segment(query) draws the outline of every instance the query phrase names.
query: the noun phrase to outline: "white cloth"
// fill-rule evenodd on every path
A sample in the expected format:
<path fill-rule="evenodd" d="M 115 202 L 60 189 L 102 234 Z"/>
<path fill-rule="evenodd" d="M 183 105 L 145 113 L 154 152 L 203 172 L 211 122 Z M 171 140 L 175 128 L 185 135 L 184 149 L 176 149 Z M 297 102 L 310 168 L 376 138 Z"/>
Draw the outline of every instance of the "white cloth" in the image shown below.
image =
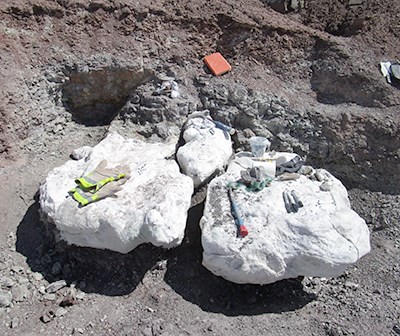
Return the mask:
<path fill-rule="evenodd" d="M 391 62 L 380 62 L 380 69 L 382 74 L 386 79 L 388 83 L 391 83 L 390 72 L 390 70 Z"/>

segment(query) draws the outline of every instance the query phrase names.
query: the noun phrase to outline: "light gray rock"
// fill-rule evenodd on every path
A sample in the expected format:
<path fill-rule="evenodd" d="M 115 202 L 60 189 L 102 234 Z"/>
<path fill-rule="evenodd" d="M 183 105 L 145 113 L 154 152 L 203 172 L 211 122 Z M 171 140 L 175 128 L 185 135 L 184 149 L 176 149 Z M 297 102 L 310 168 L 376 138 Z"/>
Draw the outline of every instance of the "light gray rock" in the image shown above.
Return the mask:
<path fill-rule="evenodd" d="M 21 302 L 25 300 L 29 297 L 29 291 L 26 285 L 21 284 L 17 284 L 12 287 L 12 291 L 13 301 L 16 302 Z"/>
<path fill-rule="evenodd" d="M 324 182 L 319 186 L 321 187 L 319 187 L 321 191 L 329 191 L 331 190 L 333 186 L 332 183 L 328 182 Z"/>
<path fill-rule="evenodd" d="M 67 285 L 66 281 L 64 280 L 61 280 L 54 282 L 50 284 L 46 287 L 46 292 L 51 294 L 56 292 L 62 288 L 66 287 Z"/>
<path fill-rule="evenodd" d="M 241 167 L 232 163 L 228 168 L 229 172 L 211 181 L 209 187 L 203 216 L 201 220 L 203 253 L 203 265 L 215 274 L 221 276 L 230 281 L 238 283 L 269 284 L 282 279 L 303 276 L 311 276 L 328 277 L 337 276 L 344 272 L 347 266 L 353 263 L 370 251 L 369 232 L 364 220 L 351 209 L 346 189 L 341 182 L 325 171 L 332 185 L 331 191 L 322 191 L 318 188 L 321 182 L 313 181 L 303 176 L 293 181 L 272 181 L 270 186 L 257 193 L 248 192 L 243 187 L 233 192 L 249 234 L 243 238 L 237 237 L 237 227 L 231 214 L 226 183 L 239 180 Z M 282 194 L 286 191 L 296 190 L 304 205 L 295 212 L 287 213 Z"/>
<path fill-rule="evenodd" d="M 200 115 L 199 116 L 188 119 L 183 133 L 183 137 L 186 143 L 177 150 L 177 159 L 184 173 L 193 179 L 194 186 L 198 187 L 206 181 L 218 170 L 222 170 L 227 164 L 229 159 L 232 154 L 232 147 L 230 134 L 216 127 L 210 118 L 205 118 Z"/>
<path fill-rule="evenodd" d="M 40 188 L 40 204 L 42 212 L 46 215 L 48 220 L 54 223 L 59 230 L 62 239 L 72 244 L 116 251 L 126 254 L 142 243 L 150 243 L 154 245 L 169 248 L 179 245 L 183 239 L 187 216 L 193 190 L 193 183 L 190 178 L 180 173 L 179 168 L 175 160 L 168 159 L 174 154 L 176 142 L 166 144 L 162 143 L 151 144 L 132 139 L 126 139 L 116 133 L 111 133 L 106 138 L 93 148 L 87 160 L 70 161 L 50 172 L 45 181 Z M 121 186 L 122 190 L 116 193 L 115 197 L 109 197 L 82 207 L 78 207 L 78 203 L 68 195 L 68 191 L 75 187 L 75 178 L 82 176 L 94 170 L 103 159 L 107 159 L 107 167 L 114 167 L 122 164 L 130 167 L 130 178 Z"/>
<path fill-rule="evenodd" d="M 14 329 L 17 328 L 20 324 L 20 319 L 17 317 L 13 317 L 10 322 L 10 328 Z"/>
<path fill-rule="evenodd" d="M 56 294 L 52 293 L 44 293 L 43 295 L 43 299 L 46 300 L 51 301 L 55 301 L 57 297 Z"/>
<path fill-rule="evenodd" d="M 10 306 L 12 302 L 12 293 L 9 291 L 4 290 L 0 290 L 0 306 L 1 308 L 5 308 Z"/>
<path fill-rule="evenodd" d="M 0 281 L 0 285 L 5 287 L 9 287 L 9 288 L 13 286 L 15 283 L 16 282 L 12 279 L 8 277 L 2 277 Z"/>
<path fill-rule="evenodd" d="M 55 316 L 55 312 L 54 312 L 53 308 L 50 308 L 45 311 L 44 312 L 40 318 L 43 323 L 48 323 L 53 320 Z"/>
<path fill-rule="evenodd" d="M 43 275 L 42 274 L 38 272 L 34 272 L 33 274 L 32 272 L 32 279 L 36 281 L 39 281 L 43 279 Z"/>
<path fill-rule="evenodd" d="M 345 286 L 346 288 L 355 290 L 357 289 L 359 285 L 355 283 L 350 281 L 346 281 L 344 284 L 344 288 Z"/>
<path fill-rule="evenodd" d="M 63 308 L 64 307 L 59 307 L 55 312 L 55 316 L 58 317 L 60 317 L 66 314 L 67 313 L 67 309 Z"/>
<path fill-rule="evenodd" d="M 80 300 L 83 300 L 85 298 L 86 294 L 83 292 L 79 292 L 76 294 L 76 298 Z"/>
<path fill-rule="evenodd" d="M 19 274 L 24 274 L 25 272 L 24 267 L 17 265 L 15 265 L 11 267 L 11 271 L 14 273 Z"/>
<path fill-rule="evenodd" d="M 17 278 L 17 280 L 19 284 L 28 285 L 30 282 L 28 278 L 24 276 L 21 276 Z"/>
<path fill-rule="evenodd" d="M 73 159 L 78 160 L 84 159 L 89 156 L 92 150 L 92 147 L 88 146 L 84 146 L 79 148 L 78 148 L 73 151 L 71 155 Z"/>

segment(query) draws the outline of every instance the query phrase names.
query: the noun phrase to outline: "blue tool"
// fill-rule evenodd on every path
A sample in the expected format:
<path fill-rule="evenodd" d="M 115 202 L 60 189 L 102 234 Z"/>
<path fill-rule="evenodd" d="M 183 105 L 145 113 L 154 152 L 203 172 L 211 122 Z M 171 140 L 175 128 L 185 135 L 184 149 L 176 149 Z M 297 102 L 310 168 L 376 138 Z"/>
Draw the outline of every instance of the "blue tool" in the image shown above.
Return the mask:
<path fill-rule="evenodd" d="M 244 221 L 241 217 L 238 208 L 237 203 L 234 201 L 231 188 L 228 188 L 228 194 L 231 206 L 231 211 L 234 218 L 239 231 L 239 236 L 244 237 L 248 236 L 248 231 L 245 225 L 244 226 Z"/>

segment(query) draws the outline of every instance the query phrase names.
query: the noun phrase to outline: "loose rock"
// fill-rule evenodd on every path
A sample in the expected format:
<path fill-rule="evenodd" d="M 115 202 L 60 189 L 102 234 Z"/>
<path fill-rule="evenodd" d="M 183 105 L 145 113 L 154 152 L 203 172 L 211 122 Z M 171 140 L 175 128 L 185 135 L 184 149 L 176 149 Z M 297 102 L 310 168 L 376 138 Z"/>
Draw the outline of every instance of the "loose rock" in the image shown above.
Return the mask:
<path fill-rule="evenodd" d="M 59 305 L 62 307 L 70 306 L 75 304 L 77 295 L 76 290 L 75 288 L 70 288 L 62 299 L 62 300 Z"/>
<path fill-rule="evenodd" d="M 18 277 L 17 281 L 18 283 L 23 285 L 27 285 L 28 288 L 30 286 L 30 282 L 28 278 L 24 276 L 22 277 L 23 276 L 19 277 Z"/>
<path fill-rule="evenodd" d="M 10 323 L 10 328 L 14 329 L 17 328 L 20 323 L 20 321 L 18 317 L 13 317 Z"/>
<path fill-rule="evenodd" d="M 43 299 L 45 300 L 52 301 L 56 300 L 57 297 L 56 294 L 53 293 L 49 294 L 51 293 L 46 293 L 43 295 Z"/>
<path fill-rule="evenodd" d="M 35 281 L 39 281 L 43 279 L 43 275 L 41 273 L 35 272 L 33 273 L 32 273 L 31 277 L 32 275 L 32 277 Z"/>
<path fill-rule="evenodd" d="M 54 282 L 48 285 L 46 289 L 46 292 L 49 293 L 54 293 L 61 289 L 62 288 L 66 286 L 67 286 L 67 284 L 65 280 L 60 280 L 55 282 Z"/>
<path fill-rule="evenodd" d="M 354 289 L 354 290 L 358 288 L 359 285 L 355 283 L 350 281 L 346 281 L 344 285 L 345 287 L 350 289 Z"/>
<path fill-rule="evenodd" d="M 11 271 L 17 274 L 24 274 L 25 270 L 24 272 L 24 267 L 16 265 L 15 265 L 11 267 Z"/>
<path fill-rule="evenodd" d="M 319 187 L 321 191 L 328 191 L 332 190 L 332 186 L 333 187 L 331 183 L 327 182 L 323 182 L 320 186 L 321 187 Z"/>
<path fill-rule="evenodd" d="M 54 319 L 55 315 L 55 311 L 54 313 L 53 309 L 48 309 L 50 310 L 45 311 L 41 317 L 42 318 L 40 318 L 42 322 L 47 323 Z"/>
<path fill-rule="evenodd" d="M 12 287 L 12 291 L 13 301 L 17 302 L 21 302 L 28 298 L 29 294 L 28 287 L 25 285 L 18 284 Z"/>
<path fill-rule="evenodd" d="M 0 290 L 0 307 L 5 308 L 10 306 L 12 302 L 12 297 L 13 299 L 12 293 L 9 291 Z"/>
<path fill-rule="evenodd" d="M 62 307 L 58 308 L 55 312 L 55 316 L 58 317 L 65 315 L 67 312 L 67 310 L 65 308 Z"/>
<path fill-rule="evenodd" d="M 84 146 L 76 149 L 72 152 L 71 156 L 73 159 L 78 160 L 84 159 L 89 156 L 90 152 L 92 151 L 92 147 L 88 146 Z"/>
<path fill-rule="evenodd" d="M 0 284 L 5 287 L 9 287 L 9 288 L 13 286 L 15 283 L 15 281 L 8 277 L 3 277 Z"/>
<path fill-rule="evenodd" d="M 83 300 L 85 298 L 86 294 L 83 292 L 79 292 L 76 294 L 76 298 L 80 300 Z"/>

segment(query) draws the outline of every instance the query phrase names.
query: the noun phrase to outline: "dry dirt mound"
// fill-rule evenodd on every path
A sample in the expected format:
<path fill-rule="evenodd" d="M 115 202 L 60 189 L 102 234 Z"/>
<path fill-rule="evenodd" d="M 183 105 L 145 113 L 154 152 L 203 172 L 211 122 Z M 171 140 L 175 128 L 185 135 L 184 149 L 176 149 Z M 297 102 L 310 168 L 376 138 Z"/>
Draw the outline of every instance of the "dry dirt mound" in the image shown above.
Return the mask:
<path fill-rule="evenodd" d="M 0 231 L 0 322 L 8 335 L 89 333 L 104 335 L 214 335 L 230 335 L 240 333 L 248 335 L 329 335 L 400 334 L 399 250 L 400 154 L 399 114 L 400 94 L 399 84 L 389 85 L 379 72 L 379 61 L 400 58 L 399 2 L 387 1 L 304 0 L 304 8 L 293 10 L 290 6 L 275 6 L 283 1 L 155 1 L 11 0 L 0 2 L 0 171 L 6 178 L 1 189 Z M 300 152 L 313 165 L 326 167 L 345 182 L 350 191 L 353 206 L 366 220 L 372 232 L 373 252 L 339 279 L 297 279 L 260 287 L 235 285 L 213 276 L 202 267 L 198 222 L 202 209 L 201 204 L 191 209 L 184 246 L 167 252 L 144 245 L 126 256 L 53 244 L 39 219 L 36 193 L 39 185 L 49 170 L 67 160 L 72 149 L 84 145 L 94 145 L 111 128 L 125 135 L 141 137 L 150 141 L 162 141 L 171 135 L 178 135 L 187 113 L 208 107 L 213 117 L 239 129 L 233 145 L 238 149 L 246 149 L 248 138 L 255 134 L 271 136 L 273 148 Z M 203 65 L 202 57 L 219 50 L 233 66 L 233 72 L 214 78 Z M 164 75 L 175 77 L 181 89 L 181 97 L 175 100 L 152 94 Z M 55 293 L 45 292 L 48 282 L 65 279 L 68 286 Z M 51 322 L 43 324 L 39 319 L 45 309 L 52 309 Z M 62 300 L 73 295 L 72 306 Z"/>

